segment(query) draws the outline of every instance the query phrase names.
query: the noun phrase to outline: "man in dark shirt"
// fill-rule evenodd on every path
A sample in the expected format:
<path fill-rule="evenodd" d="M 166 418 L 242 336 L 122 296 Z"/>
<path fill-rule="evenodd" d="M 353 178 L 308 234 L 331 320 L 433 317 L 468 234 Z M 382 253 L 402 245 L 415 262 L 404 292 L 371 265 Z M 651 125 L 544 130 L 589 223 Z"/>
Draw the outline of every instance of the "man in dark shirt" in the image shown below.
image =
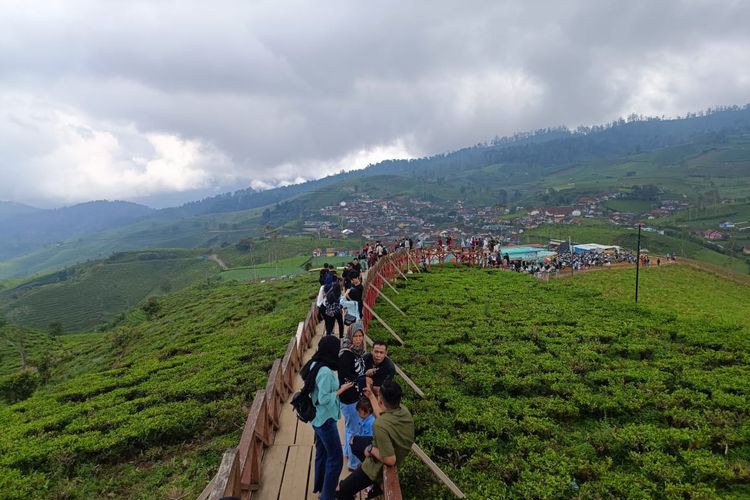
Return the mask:
<path fill-rule="evenodd" d="M 365 365 L 365 376 L 371 379 L 371 385 L 375 393 L 379 393 L 380 388 L 385 381 L 393 379 L 396 372 L 394 363 L 387 357 L 387 344 L 382 341 L 374 341 L 371 353 L 367 353 L 364 357 Z"/>
<path fill-rule="evenodd" d="M 361 263 L 360 263 L 358 258 L 354 257 L 353 262 L 352 269 L 354 270 L 355 274 L 361 274 L 362 270 L 362 268 Z"/>
<path fill-rule="evenodd" d="M 329 270 L 329 264 L 324 262 L 323 267 L 320 271 L 319 281 L 320 285 L 324 285 L 326 280 L 326 275 L 328 274 Z"/>
<path fill-rule="evenodd" d="M 362 318 L 363 312 L 363 299 L 364 291 L 363 286 L 361 281 L 361 277 L 358 273 L 351 276 L 351 287 L 347 290 L 346 296 L 349 300 L 357 302 L 358 305 L 359 317 Z"/>

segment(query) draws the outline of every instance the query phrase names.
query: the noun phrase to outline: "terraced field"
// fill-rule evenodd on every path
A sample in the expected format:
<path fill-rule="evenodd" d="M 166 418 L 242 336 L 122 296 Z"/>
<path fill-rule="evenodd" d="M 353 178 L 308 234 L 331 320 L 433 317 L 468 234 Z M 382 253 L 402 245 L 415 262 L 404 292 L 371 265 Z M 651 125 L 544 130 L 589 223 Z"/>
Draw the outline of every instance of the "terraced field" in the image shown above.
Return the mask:
<path fill-rule="evenodd" d="M 122 255 L 87 265 L 81 265 L 53 275 L 53 280 L 46 276 L 0 292 L 0 311 L 15 323 L 27 325 L 47 331 L 53 322 L 60 322 L 65 333 L 85 331 L 107 322 L 129 308 L 136 307 L 148 296 L 161 295 L 184 287 L 213 275 L 219 270 L 214 262 L 199 258 L 200 253 L 193 251 L 149 251 Z"/>

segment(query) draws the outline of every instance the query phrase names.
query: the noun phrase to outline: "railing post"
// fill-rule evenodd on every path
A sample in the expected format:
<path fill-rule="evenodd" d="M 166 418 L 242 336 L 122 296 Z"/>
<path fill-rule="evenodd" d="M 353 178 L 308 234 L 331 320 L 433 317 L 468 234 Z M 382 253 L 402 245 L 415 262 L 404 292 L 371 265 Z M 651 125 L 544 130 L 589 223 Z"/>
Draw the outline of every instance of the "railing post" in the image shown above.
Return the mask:
<path fill-rule="evenodd" d="M 383 466 L 383 494 L 384 500 L 402 500 L 402 495 L 399 480 L 397 467 L 395 466 Z"/>

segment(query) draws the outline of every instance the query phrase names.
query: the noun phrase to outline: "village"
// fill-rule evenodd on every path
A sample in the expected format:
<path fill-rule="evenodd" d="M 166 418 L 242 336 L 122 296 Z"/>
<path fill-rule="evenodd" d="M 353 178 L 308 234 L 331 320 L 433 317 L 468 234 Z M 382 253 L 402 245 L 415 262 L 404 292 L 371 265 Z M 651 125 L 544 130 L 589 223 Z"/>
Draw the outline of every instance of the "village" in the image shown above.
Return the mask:
<path fill-rule="evenodd" d="M 597 195 L 580 196 L 571 205 L 548 207 L 535 207 L 491 205 L 478 207 L 468 206 L 463 202 L 440 203 L 404 196 L 388 199 L 373 198 L 366 194 L 359 194 L 354 199 L 306 213 L 301 233 L 331 238 L 360 237 L 368 241 L 394 241 L 409 237 L 428 246 L 449 235 L 456 237 L 471 235 L 491 236 L 502 244 L 517 245 L 523 243 L 523 233 L 546 224 L 577 225 L 597 221 L 625 227 L 641 226 L 643 231 L 664 234 L 663 230 L 651 225 L 654 221 L 692 208 L 689 202 L 667 199 L 654 203 L 654 207 L 642 213 L 618 211 L 607 206 L 607 201 L 625 198 L 624 192 L 610 192 Z M 738 224 L 726 221 L 717 226 L 695 231 L 693 235 L 715 245 L 729 238 L 732 231 L 745 232 L 750 231 L 750 221 Z M 344 256 L 351 252 L 334 248 L 318 248 L 313 256 Z M 744 254 L 750 254 L 750 248 L 743 247 Z"/>

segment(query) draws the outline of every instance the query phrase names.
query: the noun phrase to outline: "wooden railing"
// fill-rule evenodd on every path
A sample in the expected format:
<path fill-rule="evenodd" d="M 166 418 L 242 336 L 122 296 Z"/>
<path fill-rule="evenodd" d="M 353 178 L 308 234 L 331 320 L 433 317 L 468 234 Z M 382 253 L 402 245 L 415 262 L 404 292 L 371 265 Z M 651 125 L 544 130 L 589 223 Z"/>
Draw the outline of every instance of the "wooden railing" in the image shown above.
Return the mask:
<path fill-rule="evenodd" d="M 313 302 L 304 322 L 299 324 L 296 334 L 290 341 L 284 357 L 275 360 L 270 371 L 265 390 L 257 391 L 251 408 L 248 414 L 239 445 L 226 451 L 223 456 L 218 472 L 198 498 L 202 500 L 212 500 L 224 497 L 236 497 L 244 500 L 249 499 L 253 491 L 259 487 L 261 479 L 261 466 L 264 450 L 274 442 L 275 434 L 280 424 L 279 419 L 282 406 L 292 391 L 295 377 L 301 368 L 304 353 L 311 346 L 318 321 L 316 303 Z"/>
<path fill-rule="evenodd" d="M 293 390 L 294 380 L 302 366 L 304 352 L 311 347 L 318 322 L 316 302 L 313 302 L 304 322 L 299 323 L 296 334 L 290 341 L 284 357 L 274 360 L 265 390 L 257 391 L 243 430 L 239 445 L 225 452 L 217 473 L 198 498 L 200 500 L 217 500 L 224 497 L 234 497 L 247 500 L 260 485 L 263 453 L 268 446 L 272 445 L 280 423 L 279 419 L 281 408 Z M 380 290 L 398 277 L 406 278 L 405 272 L 416 267 L 423 257 L 429 263 L 430 253 L 414 250 L 410 253 L 398 252 L 389 254 L 378 260 L 367 272 L 363 280 L 364 294 L 363 301 L 367 306 L 363 312 L 362 321 L 367 331 Z M 385 500 L 402 500 L 397 466 L 383 466 L 383 496 Z M 415 444 L 415 452 L 446 485 L 460 498 L 465 498 L 461 492 L 439 469 Z"/>

